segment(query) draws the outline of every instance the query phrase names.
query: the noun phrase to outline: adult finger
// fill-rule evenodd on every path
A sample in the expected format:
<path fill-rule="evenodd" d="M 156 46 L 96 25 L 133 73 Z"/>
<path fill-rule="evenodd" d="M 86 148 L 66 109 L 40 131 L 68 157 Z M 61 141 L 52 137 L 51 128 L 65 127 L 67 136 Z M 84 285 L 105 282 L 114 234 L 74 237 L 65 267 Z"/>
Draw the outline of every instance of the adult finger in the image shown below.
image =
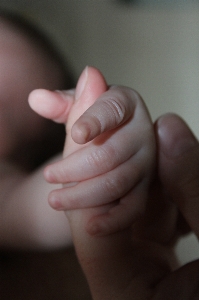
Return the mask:
<path fill-rule="evenodd" d="M 163 184 L 168 190 L 174 201 L 178 206 L 187 222 L 193 231 L 199 236 L 199 162 L 199 143 L 184 121 L 179 117 L 173 114 L 167 114 L 159 119 L 156 124 L 156 128 L 159 154 L 159 172 L 160 178 Z"/>

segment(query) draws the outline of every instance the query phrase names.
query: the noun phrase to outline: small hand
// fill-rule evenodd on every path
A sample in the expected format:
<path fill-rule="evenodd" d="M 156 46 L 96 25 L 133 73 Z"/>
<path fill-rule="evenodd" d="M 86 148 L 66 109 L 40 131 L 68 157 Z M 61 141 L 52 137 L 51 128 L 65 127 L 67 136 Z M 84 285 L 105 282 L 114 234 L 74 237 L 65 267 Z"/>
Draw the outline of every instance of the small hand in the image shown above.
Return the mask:
<path fill-rule="evenodd" d="M 52 111 L 46 99 L 44 116 L 67 122 L 67 129 L 68 134 L 64 154 L 64 160 L 46 168 L 45 173 L 46 179 L 51 182 L 65 184 L 65 188 L 51 193 L 49 199 L 51 206 L 56 209 L 67 210 L 107 205 L 106 212 L 95 214 L 87 224 L 87 230 L 92 234 L 106 234 L 123 229 L 144 212 L 147 191 L 153 171 L 155 151 L 155 146 L 152 122 L 141 98 L 134 90 L 119 86 L 113 86 L 108 88 L 102 75 L 95 68 L 87 68 L 80 77 L 72 102 L 68 100 L 68 93 L 66 97 L 67 101 L 61 100 L 59 94 L 51 101 L 55 107 Z M 73 104 L 70 108 L 70 113 L 68 118 L 68 102 Z M 59 96 L 58 108 L 61 107 L 58 112 L 55 104 Z M 85 86 L 82 91 L 83 81 Z"/>

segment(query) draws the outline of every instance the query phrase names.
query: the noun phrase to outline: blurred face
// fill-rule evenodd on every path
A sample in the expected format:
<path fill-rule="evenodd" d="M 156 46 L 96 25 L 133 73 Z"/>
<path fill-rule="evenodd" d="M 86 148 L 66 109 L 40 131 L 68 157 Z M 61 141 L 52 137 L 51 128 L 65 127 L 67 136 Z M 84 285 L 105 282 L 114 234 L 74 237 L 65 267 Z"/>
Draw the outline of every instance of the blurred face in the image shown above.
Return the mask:
<path fill-rule="evenodd" d="M 7 156 L 20 146 L 20 144 L 26 143 L 27 141 L 36 139 L 44 133 L 46 121 L 34 113 L 29 107 L 27 99 L 29 94 L 33 89 L 40 88 L 54 89 L 58 88 L 58 77 L 56 71 L 53 76 L 53 67 L 49 62 L 44 53 L 35 46 L 30 43 L 25 37 L 11 28 L 0 18 L 0 157 Z"/>

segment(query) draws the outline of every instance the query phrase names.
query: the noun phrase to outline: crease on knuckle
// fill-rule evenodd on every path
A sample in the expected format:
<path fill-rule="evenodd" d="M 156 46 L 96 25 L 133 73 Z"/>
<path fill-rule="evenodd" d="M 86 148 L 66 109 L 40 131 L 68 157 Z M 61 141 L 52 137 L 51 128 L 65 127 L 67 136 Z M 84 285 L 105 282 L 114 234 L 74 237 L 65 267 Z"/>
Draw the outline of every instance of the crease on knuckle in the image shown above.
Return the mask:
<path fill-rule="evenodd" d="M 95 116 L 97 115 L 91 112 L 89 112 L 89 115 L 87 111 L 85 111 L 87 112 L 83 115 L 82 119 L 84 120 L 84 124 L 86 124 L 86 127 L 87 125 L 89 129 L 91 123 L 92 125 L 93 126 L 97 128 L 100 128 L 101 131 L 102 125 L 99 118 L 97 117 L 99 116 Z M 88 120 L 88 115 L 90 119 L 90 121 L 88 121 Z"/>
<path fill-rule="evenodd" d="M 108 112 L 109 117 L 113 122 L 115 124 L 119 124 L 123 121 L 125 114 L 125 109 L 126 111 L 124 104 L 121 102 L 119 97 L 117 96 L 113 96 L 115 97 L 109 97 L 104 103 L 107 114 Z"/>
<path fill-rule="evenodd" d="M 116 154 L 114 148 L 109 145 L 109 147 L 98 147 L 88 155 L 87 160 L 88 165 L 92 167 L 93 168 L 100 168 L 104 170 L 105 169 L 106 171 L 111 169 L 113 162 L 113 157 L 117 155 Z"/>
<path fill-rule="evenodd" d="M 106 178 L 105 183 L 104 181 L 105 188 L 105 192 L 106 190 L 109 196 L 110 196 L 111 200 L 115 200 L 119 198 L 125 194 L 127 185 L 126 186 L 126 181 L 127 181 L 125 176 L 121 176 L 121 175 L 114 178 Z"/>

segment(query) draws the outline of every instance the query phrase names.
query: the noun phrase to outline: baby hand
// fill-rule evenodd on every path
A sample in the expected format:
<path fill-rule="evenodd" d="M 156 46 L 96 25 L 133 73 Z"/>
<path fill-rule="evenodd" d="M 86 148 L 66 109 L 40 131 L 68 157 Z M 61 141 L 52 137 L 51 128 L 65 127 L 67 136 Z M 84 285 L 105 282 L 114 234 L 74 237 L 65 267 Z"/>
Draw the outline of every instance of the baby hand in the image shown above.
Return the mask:
<path fill-rule="evenodd" d="M 63 189 L 52 192 L 49 196 L 49 202 L 54 209 L 67 210 L 92 207 L 99 207 L 96 213 L 88 220 L 87 229 L 90 234 L 108 234 L 126 228 L 144 212 L 148 189 L 154 166 L 155 146 L 153 126 L 146 108 L 140 96 L 133 90 L 123 87 L 114 86 L 108 89 L 103 77 L 95 68 L 87 68 L 80 77 L 76 91 L 70 94 L 50 95 L 55 109 L 49 109 L 52 104 L 46 105 L 50 111 L 42 115 L 67 123 L 67 136 L 63 160 L 46 168 L 45 173 L 46 178 L 49 182 L 66 184 Z M 56 112 L 59 106 L 59 113 Z M 58 101 L 58 106 L 54 105 Z"/>

